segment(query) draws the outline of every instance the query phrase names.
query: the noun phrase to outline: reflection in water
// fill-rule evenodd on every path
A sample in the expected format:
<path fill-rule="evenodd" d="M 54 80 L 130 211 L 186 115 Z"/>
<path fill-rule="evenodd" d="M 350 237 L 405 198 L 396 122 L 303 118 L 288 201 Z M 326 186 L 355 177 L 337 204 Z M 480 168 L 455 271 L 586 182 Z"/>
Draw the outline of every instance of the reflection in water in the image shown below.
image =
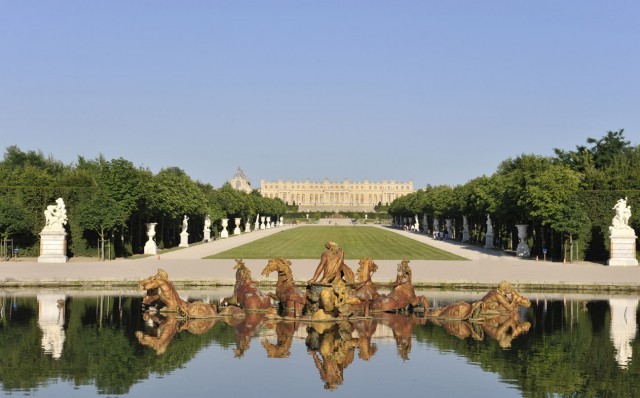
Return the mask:
<path fill-rule="evenodd" d="M 146 332 L 136 331 L 135 335 L 139 343 L 155 350 L 158 355 L 164 354 L 167 348 L 177 333 L 189 328 L 190 321 L 183 318 L 177 319 L 175 314 L 167 314 L 161 315 L 157 313 L 154 314 L 146 313 L 142 315 L 148 326 Z"/>
<path fill-rule="evenodd" d="M 38 308 L 38 324 L 42 332 L 42 340 L 41 345 L 45 353 L 51 354 L 54 359 L 59 359 L 62 354 L 65 339 L 64 322 L 65 294 L 37 294 Z"/>
<path fill-rule="evenodd" d="M 564 301 L 562 295 L 551 298 L 542 296 L 532 306 L 510 316 L 487 319 L 483 322 L 458 322 L 397 314 L 376 314 L 375 318 L 357 319 L 339 323 L 317 323 L 268 320 L 255 313 L 247 317 L 181 320 L 167 314 L 144 314 L 141 310 L 141 299 L 132 295 L 79 296 L 69 292 L 59 295 L 52 293 L 42 294 L 2 296 L 4 311 L 0 324 L 0 386 L 5 394 L 26 393 L 51 397 L 68 383 L 72 393 L 77 386 L 100 394 L 150 396 L 159 388 L 184 389 L 184 379 L 175 376 L 179 369 L 205 376 L 187 387 L 185 392 L 197 395 L 198 389 L 206 390 L 212 381 L 225 395 L 237 388 L 236 373 L 256 383 L 248 387 L 257 395 L 321 395 L 323 388 L 334 389 L 332 396 L 390 394 L 389 380 L 406 380 L 402 387 L 417 393 L 432 388 L 451 396 L 473 395 L 477 388 L 500 385 L 525 396 L 634 396 L 640 388 L 640 379 L 628 376 L 640 373 L 640 362 L 632 360 L 632 352 L 640 348 L 640 339 L 636 339 L 638 299 L 600 297 L 598 301 L 581 295 Z M 471 371 L 485 373 L 488 379 L 498 377 L 495 385 L 472 378 L 433 376 L 467 374 Z M 291 373 L 291 383 L 262 383 L 257 381 L 280 377 L 284 369 Z M 478 300 L 478 296 L 439 298 L 442 305 L 464 299 Z"/>
<path fill-rule="evenodd" d="M 490 337 L 497 341 L 501 348 L 510 348 L 513 340 L 520 335 L 529 331 L 531 324 L 530 322 L 519 322 L 518 317 L 518 313 L 506 313 L 500 315 L 484 318 L 482 322 L 470 321 L 451 321 L 434 318 L 427 318 L 432 323 L 442 327 L 448 333 L 461 339 L 471 338 L 479 341 L 483 340 L 485 335 Z"/>
<path fill-rule="evenodd" d="M 631 341 L 635 339 L 637 326 L 636 323 L 636 314 L 638 303 L 638 299 L 619 298 L 613 298 L 608 300 L 611 310 L 611 339 L 614 345 L 616 352 L 615 358 L 621 369 L 626 369 L 632 357 L 633 352 L 632 350 Z"/>
<path fill-rule="evenodd" d="M 266 326 L 270 329 L 275 329 L 277 339 L 275 344 L 270 343 L 268 339 L 264 338 L 261 340 L 261 344 L 265 349 L 269 358 L 289 358 L 291 354 L 290 352 L 293 341 L 293 337 L 298 328 L 298 322 L 292 321 L 280 321 L 276 322 L 269 322 Z"/>
<path fill-rule="evenodd" d="M 353 327 L 348 321 L 336 323 L 319 322 L 311 324 L 307 329 L 308 333 L 306 342 L 307 350 L 312 356 L 315 366 L 319 372 L 321 379 L 325 382 L 324 389 L 334 390 L 340 385 L 342 385 L 344 380 L 344 369 L 353 362 L 355 349 L 358 345 L 358 339 L 352 338 L 352 334 Z"/>

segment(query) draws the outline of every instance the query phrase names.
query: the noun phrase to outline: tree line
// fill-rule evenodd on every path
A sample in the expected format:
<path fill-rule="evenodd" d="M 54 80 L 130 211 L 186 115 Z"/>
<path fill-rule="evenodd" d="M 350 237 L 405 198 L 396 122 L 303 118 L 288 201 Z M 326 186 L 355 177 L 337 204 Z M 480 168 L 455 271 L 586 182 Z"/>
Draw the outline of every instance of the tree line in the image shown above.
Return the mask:
<path fill-rule="evenodd" d="M 155 174 L 123 158 L 106 160 L 102 155 L 93 160 L 79 156 L 75 163 L 65 164 L 39 151 L 23 151 L 14 145 L 6 148 L 0 167 L 0 236 L 4 239 L 10 238 L 23 254 L 34 256 L 39 254 L 39 233 L 45 224 L 44 209 L 58 198 L 63 198 L 68 212 L 68 256 L 96 256 L 101 240 L 110 241 L 117 257 L 126 256 L 142 252 L 147 239 L 145 222 L 156 222 L 156 242 L 161 249 L 178 245 L 183 215 L 189 216 L 189 233 L 191 242 L 203 240 L 204 218 L 210 215 L 214 237 L 221 228 L 221 219 L 241 217 L 244 223 L 258 214 L 273 217 L 286 213 L 286 205 L 282 200 L 265 198 L 257 190 L 247 193 L 233 189 L 228 183 L 216 189 L 212 185 L 193 180 L 182 170 L 176 167 L 164 168 Z"/>
<path fill-rule="evenodd" d="M 618 199 L 627 197 L 632 209 L 640 210 L 640 145 L 630 145 L 622 130 L 610 131 L 600 139 L 588 138 L 585 145 L 577 145 L 575 150 L 554 149 L 554 157 L 526 154 L 504 160 L 492 175 L 477 177 L 462 185 L 452 186 L 446 185 L 430 186 L 397 199 L 390 204 L 389 214 L 401 217 L 427 216 L 428 222 L 427 229 L 432 230 L 434 217 L 444 224 L 443 219 L 452 219 L 456 238 L 461 239 L 463 216 L 468 218 L 472 243 L 483 244 L 487 217 L 489 213 L 494 224 L 495 245 L 500 249 L 515 249 L 518 243 L 516 224 L 528 224 L 532 255 L 541 257 L 545 248 L 554 259 L 587 259 L 599 262 L 608 258 L 608 228 L 614 215 L 612 208 Z M 631 218 L 631 225 L 636 231 L 640 230 L 639 216 Z"/>

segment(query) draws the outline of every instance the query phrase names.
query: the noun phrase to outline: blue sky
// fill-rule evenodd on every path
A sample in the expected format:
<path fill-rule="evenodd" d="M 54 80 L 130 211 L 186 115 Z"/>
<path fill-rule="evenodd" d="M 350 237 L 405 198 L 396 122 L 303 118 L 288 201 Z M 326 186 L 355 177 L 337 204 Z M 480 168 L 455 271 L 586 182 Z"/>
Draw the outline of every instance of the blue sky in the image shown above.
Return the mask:
<path fill-rule="evenodd" d="M 107 159 L 123 157 L 155 172 L 164 167 L 179 166 L 195 179 L 220 186 L 241 166 L 256 188 L 261 179 L 413 180 L 416 188 L 429 184 L 461 184 L 480 175 L 493 173 L 502 160 L 525 153 L 551 155 L 554 147 L 569 149 L 622 127 L 631 143 L 640 144 L 640 1 L 206 1 L 0 1 L 0 148 L 15 144 L 24 150 L 40 150 L 68 164 L 81 155 L 91 159 L 102 153 Z"/>

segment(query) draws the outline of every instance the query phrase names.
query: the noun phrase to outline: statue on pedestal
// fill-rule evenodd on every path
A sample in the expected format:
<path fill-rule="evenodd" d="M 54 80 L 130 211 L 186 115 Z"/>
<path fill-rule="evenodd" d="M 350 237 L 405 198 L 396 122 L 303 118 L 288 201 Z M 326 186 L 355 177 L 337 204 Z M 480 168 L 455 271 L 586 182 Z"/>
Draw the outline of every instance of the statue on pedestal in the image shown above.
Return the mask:
<path fill-rule="evenodd" d="M 612 224 L 609 228 L 610 236 L 610 258 L 607 265 L 616 266 L 638 266 L 638 261 L 636 255 L 636 235 L 634 229 L 628 225 L 631 214 L 631 210 L 627 203 L 627 198 L 618 200 L 613 209 L 616 213 L 612 220 Z"/>
<path fill-rule="evenodd" d="M 148 240 L 145 244 L 144 249 L 144 254 L 157 255 L 158 251 L 154 238 L 156 234 L 155 227 L 158 223 L 146 223 Z"/>
<path fill-rule="evenodd" d="M 487 222 L 486 220 L 487 229 L 485 237 L 485 244 L 484 248 L 491 249 L 495 248 L 493 241 L 494 234 L 493 229 L 492 222 L 490 216 L 491 215 L 487 215 Z"/>
<path fill-rule="evenodd" d="M 467 242 L 470 240 L 469 231 L 469 226 L 468 221 L 466 215 L 463 215 L 463 233 L 462 242 Z"/>
<path fill-rule="evenodd" d="M 205 218 L 204 223 L 204 231 L 203 229 L 204 242 L 209 242 L 211 239 L 211 228 L 210 230 L 211 224 L 211 220 L 209 215 L 208 214 Z"/>
<path fill-rule="evenodd" d="M 40 256 L 37 258 L 39 263 L 53 262 L 56 263 L 66 263 L 68 259 L 67 255 L 67 242 L 66 238 L 67 234 L 64 227 L 68 222 L 67 214 L 64 202 L 62 198 L 58 198 L 55 205 L 49 205 L 44 211 L 45 221 L 45 225 L 40 233 Z"/>

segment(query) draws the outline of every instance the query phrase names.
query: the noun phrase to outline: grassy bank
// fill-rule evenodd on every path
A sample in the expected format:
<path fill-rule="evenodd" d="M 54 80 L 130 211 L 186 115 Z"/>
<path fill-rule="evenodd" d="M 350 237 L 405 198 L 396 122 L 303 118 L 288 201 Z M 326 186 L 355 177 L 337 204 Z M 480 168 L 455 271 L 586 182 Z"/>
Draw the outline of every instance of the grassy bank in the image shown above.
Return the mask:
<path fill-rule="evenodd" d="M 319 258 L 325 249 L 325 242 L 334 241 L 345 250 L 345 259 L 359 259 L 365 256 L 371 257 L 375 260 L 395 260 L 399 259 L 422 260 L 465 260 L 463 258 L 431 246 L 376 227 L 357 226 L 318 226 L 308 227 L 302 226 L 275 234 L 242 246 L 208 257 L 210 259 L 232 259 L 236 258 L 251 259 L 261 259 L 279 257 L 283 257 L 291 259 L 310 259 Z"/>

